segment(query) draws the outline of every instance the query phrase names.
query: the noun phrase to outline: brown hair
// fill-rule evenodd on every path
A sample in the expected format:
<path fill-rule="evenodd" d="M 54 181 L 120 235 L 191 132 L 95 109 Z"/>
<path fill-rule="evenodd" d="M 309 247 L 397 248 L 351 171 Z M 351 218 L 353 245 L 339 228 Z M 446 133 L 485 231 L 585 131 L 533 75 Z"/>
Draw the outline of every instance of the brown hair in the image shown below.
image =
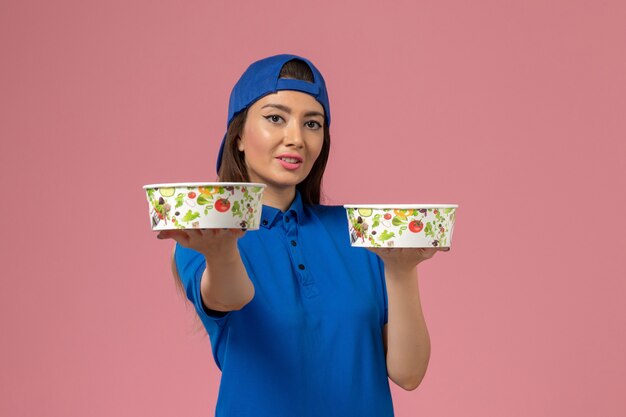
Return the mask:
<path fill-rule="evenodd" d="M 228 182 L 250 182 L 244 159 L 244 153 L 237 148 L 237 141 L 243 130 L 248 110 L 247 108 L 234 116 L 227 129 L 221 165 L 218 175 L 219 181 Z M 322 149 L 309 174 L 301 183 L 297 184 L 296 188 L 300 193 L 304 204 L 319 204 L 322 196 L 322 181 L 330 151 L 330 136 L 328 123 L 324 123 L 323 129 L 324 135 Z M 294 59 L 285 63 L 280 73 L 279 78 L 297 79 L 312 82 L 314 81 L 313 74 L 309 67 L 304 61 Z"/>

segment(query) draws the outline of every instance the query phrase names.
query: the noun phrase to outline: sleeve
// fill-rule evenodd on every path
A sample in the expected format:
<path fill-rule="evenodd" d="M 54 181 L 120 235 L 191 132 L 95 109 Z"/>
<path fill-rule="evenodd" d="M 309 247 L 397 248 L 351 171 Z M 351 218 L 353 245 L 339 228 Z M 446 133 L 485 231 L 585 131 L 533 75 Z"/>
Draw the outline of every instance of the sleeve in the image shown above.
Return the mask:
<path fill-rule="evenodd" d="M 200 253 L 194 250 L 181 246 L 177 242 L 174 255 L 177 271 L 182 282 L 188 300 L 193 304 L 198 315 L 207 328 L 211 322 L 223 322 L 230 313 L 212 310 L 207 308 L 203 303 L 200 291 L 200 285 L 202 276 L 206 267 L 206 262 L 204 256 Z"/>

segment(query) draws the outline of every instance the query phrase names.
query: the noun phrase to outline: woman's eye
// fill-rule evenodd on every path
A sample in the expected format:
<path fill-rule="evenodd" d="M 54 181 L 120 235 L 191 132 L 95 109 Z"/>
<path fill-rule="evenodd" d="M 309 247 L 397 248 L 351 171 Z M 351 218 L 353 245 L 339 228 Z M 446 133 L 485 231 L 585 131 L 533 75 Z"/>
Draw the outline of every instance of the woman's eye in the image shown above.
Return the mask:
<path fill-rule="evenodd" d="M 278 123 L 282 118 L 280 116 L 276 115 L 268 115 L 270 116 L 265 116 L 266 119 L 273 123 Z"/>
<path fill-rule="evenodd" d="M 322 126 L 319 122 L 315 121 L 310 121 L 308 122 L 307 123 L 308 127 L 314 129 L 318 129 L 322 127 Z"/>

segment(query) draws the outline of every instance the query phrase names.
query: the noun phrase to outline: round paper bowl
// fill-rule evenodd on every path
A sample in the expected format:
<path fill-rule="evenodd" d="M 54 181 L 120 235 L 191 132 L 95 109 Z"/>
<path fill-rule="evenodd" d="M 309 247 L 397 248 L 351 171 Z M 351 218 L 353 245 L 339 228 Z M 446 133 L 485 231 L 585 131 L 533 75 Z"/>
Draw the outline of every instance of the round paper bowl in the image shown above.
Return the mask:
<path fill-rule="evenodd" d="M 458 205 L 446 204 L 417 204 L 411 205 L 398 204 L 394 205 L 344 205 L 348 219 L 350 241 L 352 246 L 365 247 L 406 248 L 447 247 L 451 246 L 455 215 Z"/>
<path fill-rule="evenodd" d="M 177 183 L 144 185 L 149 207 L 151 230 L 191 229 L 232 228 L 253 230 L 258 229 L 262 210 L 262 195 L 266 185 L 258 183 L 241 183 L 209 182 L 205 183 Z"/>

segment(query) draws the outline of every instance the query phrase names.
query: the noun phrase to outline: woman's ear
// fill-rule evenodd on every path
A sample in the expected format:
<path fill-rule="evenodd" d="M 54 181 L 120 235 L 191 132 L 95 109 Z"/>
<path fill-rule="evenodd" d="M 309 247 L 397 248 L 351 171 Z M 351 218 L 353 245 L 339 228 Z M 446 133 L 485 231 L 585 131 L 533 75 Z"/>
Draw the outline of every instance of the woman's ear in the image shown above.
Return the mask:
<path fill-rule="evenodd" d="M 240 152 L 243 152 L 244 150 L 244 146 L 240 136 L 238 136 L 236 140 L 237 142 L 237 147 Z"/>

